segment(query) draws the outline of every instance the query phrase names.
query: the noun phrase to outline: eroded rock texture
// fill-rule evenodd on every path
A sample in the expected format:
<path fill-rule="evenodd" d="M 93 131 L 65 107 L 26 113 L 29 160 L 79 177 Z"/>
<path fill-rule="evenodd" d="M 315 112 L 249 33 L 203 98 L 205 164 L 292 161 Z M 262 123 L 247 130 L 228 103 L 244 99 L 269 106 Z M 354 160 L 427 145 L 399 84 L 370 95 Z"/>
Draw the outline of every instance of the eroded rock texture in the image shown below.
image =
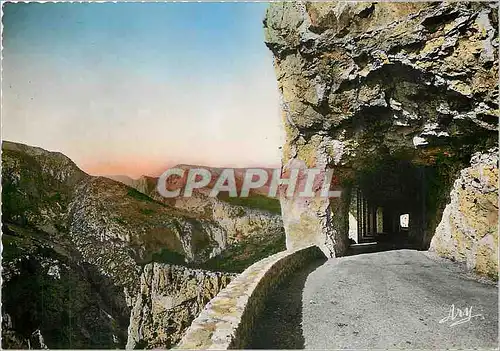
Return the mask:
<path fill-rule="evenodd" d="M 145 266 L 140 281 L 140 291 L 131 313 L 128 337 L 127 348 L 169 348 L 175 345 L 181 338 L 184 332 L 203 308 L 220 290 L 226 286 L 235 275 L 226 273 L 195 270 L 180 266 L 153 263 Z"/>
<path fill-rule="evenodd" d="M 183 231 L 179 231 L 177 235 L 187 260 L 202 262 L 204 268 L 234 272 L 241 272 L 252 263 L 285 249 L 283 223 L 281 218 L 279 201 L 253 192 L 249 198 L 237 198 L 229 199 L 223 195 L 218 197 L 209 196 L 210 191 L 222 169 L 204 167 L 212 173 L 213 181 L 205 188 L 195 190 L 190 197 L 179 196 L 174 198 L 166 198 L 159 194 L 157 190 L 158 178 L 143 176 L 137 180 L 114 178 L 133 187 L 150 198 L 169 207 L 185 215 L 198 219 L 202 224 L 205 233 L 194 232 L 188 227 Z M 236 169 L 235 172 L 239 174 L 237 183 L 240 188 L 244 169 Z M 187 169 L 202 167 L 198 166 L 179 165 L 174 167 L 185 169 L 187 174 Z"/>
<path fill-rule="evenodd" d="M 460 261 L 466 262 L 468 267 L 480 273 L 495 278 L 498 272 L 498 149 L 496 148 L 486 153 L 478 153 L 471 159 L 471 166 L 462 170 L 459 178 L 455 181 L 451 194 L 451 201 L 444 210 L 442 219 L 437 228 L 435 235 L 432 240 L 430 249 L 445 257 Z"/>
<path fill-rule="evenodd" d="M 498 143 L 498 9 L 496 3 L 449 2 L 399 3 L 298 2 L 294 3 L 273 3 L 268 10 L 265 20 L 266 43 L 273 53 L 278 84 L 282 97 L 283 120 L 286 136 L 282 160 L 285 174 L 293 168 L 313 167 L 323 169 L 334 168 L 343 197 L 328 199 L 281 198 L 288 247 L 297 247 L 311 243 L 318 244 L 328 256 L 341 255 L 346 251 L 351 194 L 360 189 L 372 208 L 383 207 L 391 221 L 402 213 L 410 213 L 409 237 L 417 247 L 428 247 L 459 171 L 469 165 L 470 158 L 475 152 L 487 150 Z"/>

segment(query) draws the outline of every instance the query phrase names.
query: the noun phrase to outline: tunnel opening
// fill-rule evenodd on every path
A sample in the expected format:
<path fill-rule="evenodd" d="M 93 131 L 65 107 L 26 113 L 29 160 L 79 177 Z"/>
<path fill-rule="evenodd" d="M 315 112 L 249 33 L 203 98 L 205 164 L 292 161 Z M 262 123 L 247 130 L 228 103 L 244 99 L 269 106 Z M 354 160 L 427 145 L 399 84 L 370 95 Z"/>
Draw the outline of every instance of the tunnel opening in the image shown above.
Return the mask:
<path fill-rule="evenodd" d="M 407 213 L 405 214 L 401 214 L 400 217 L 400 228 L 399 226 L 400 231 L 404 230 L 408 230 L 409 226 L 409 219 L 410 221 L 409 214 Z"/>
<path fill-rule="evenodd" d="M 354 179 L 351 191 L 349 211 L 349 231 L 350 251 L 356 251 L 358 247 L 372 247 L 371 252 L 380 250 L 409 248 L 423 250 L 427 249 L 431 239 L 437 219 L 441 217 L 443 206 L 447 199 L 443 197 L 437 198 L 436 194 L 445 194 L 449 192 L 449 185 L 442 182 L 438 184 L 441 189 L 436 189 L 436 171 L 433 166 L 417 165 L 407 160 L 386 159 L 374 166 L 358 172 Z"/>

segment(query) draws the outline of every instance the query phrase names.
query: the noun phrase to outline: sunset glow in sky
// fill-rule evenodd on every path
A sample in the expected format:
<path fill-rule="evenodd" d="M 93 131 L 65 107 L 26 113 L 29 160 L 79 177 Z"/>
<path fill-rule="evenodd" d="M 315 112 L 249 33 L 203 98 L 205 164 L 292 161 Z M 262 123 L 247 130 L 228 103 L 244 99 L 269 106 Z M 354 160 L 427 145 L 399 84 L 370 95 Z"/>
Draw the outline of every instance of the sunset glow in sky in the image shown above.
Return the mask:
<path fill-rule="evenodd" d="M 125 174 L 136 178 L 142 174 L 157 175 L 177 163 L 241 167 L 256 166 L 273 167 L 280 164 L 280 147 L 283 141 L 279 108 L 279 99 L 271 54 L 264 44 L 262 21 L 268 4 L 262 3 L 42 3 L 4 4 L 4 22 L 2 138 L 64 153 L 86 171 L 95 175 Z"/>

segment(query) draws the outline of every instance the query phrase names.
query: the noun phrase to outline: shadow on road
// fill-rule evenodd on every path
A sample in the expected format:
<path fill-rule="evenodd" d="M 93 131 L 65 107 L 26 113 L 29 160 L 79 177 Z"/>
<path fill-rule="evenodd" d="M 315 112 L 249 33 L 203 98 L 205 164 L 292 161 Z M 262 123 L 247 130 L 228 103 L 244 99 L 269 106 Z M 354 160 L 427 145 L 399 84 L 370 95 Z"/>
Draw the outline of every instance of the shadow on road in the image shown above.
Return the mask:
<path fill-rule="evenodd" d="M 362 242 L 358 244 L 352 243 L 344 256 L 351 256 L 355 255 L 379 252 L 386 251 L 406 249 L 424 250 L 415 243 L 411 242 L 408 237 L 400 234 L 398 235 L 377 235 L 373 241 L 368 241 Z"/>
<path fill-rule="evenodd" d="M 302 302 L 303 290 L 307 278 L 309 274 L 327 261 L 326 258 L 316 260 L 294 273 L 286 280 L 276 287 L 273 293 L 268 296 L 264 309 L 255 321 L 253 329 L 246 349 L 304 349 L 304 338 L 302 328 Z"/>

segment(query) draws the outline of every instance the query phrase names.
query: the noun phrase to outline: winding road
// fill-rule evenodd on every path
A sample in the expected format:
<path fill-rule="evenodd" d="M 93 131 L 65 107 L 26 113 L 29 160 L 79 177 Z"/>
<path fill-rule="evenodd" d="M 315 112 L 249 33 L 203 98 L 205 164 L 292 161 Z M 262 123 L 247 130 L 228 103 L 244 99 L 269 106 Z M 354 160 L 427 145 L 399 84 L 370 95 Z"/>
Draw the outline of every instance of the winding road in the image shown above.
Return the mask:
<path fill-rule="evenodd" d="M 417 348 L 430 349 L 496 348 L 498 344 L 498 293 L 496 285 L 479 281 L 468 273 L 456 263 L 431 257 L 427 252 L 406 249 L 356 255 L 315 262 L 299 271 L 279 286 L 268 299 L 265 310 L 256 322 L 248 348 L 275 349 L 283 348 L 294 349 L 413 349 Z"/>

